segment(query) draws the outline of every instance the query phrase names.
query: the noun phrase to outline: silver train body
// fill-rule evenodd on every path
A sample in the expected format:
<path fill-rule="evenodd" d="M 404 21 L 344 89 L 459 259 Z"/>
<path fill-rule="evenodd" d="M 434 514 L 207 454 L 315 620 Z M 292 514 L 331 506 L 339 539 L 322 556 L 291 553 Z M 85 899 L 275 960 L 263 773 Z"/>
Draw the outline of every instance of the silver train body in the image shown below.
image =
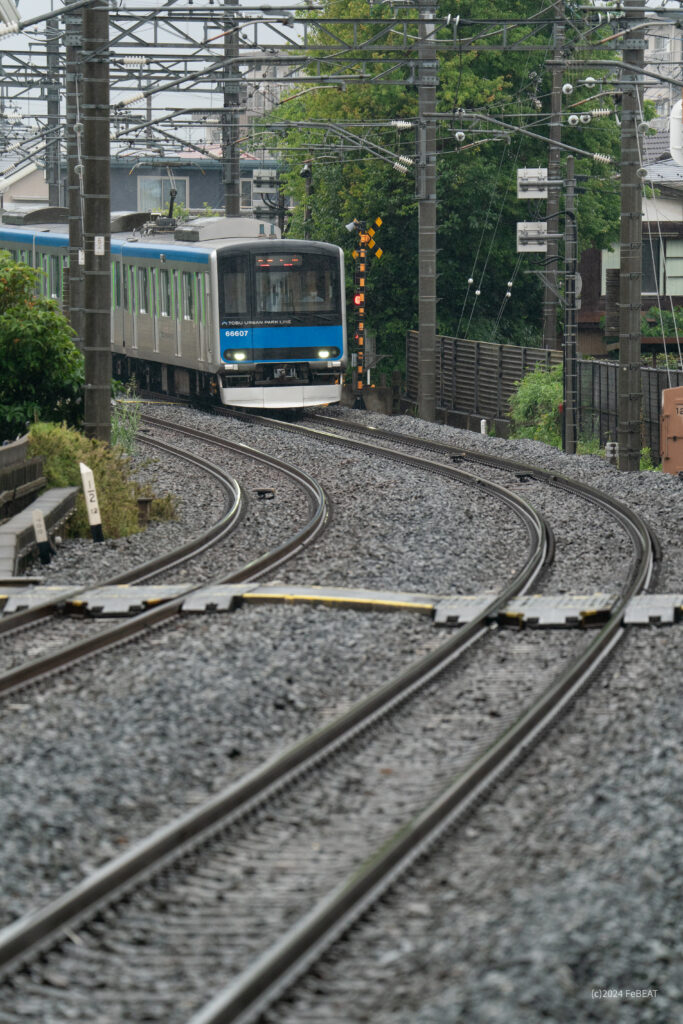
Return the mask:
<path fill-rule="evenodd" d="M 218 393 L 223 404 L 254 409 L 298 408 L 339 402 L 347 355 L 343 251 L 328 243 L 279 238 L 272 224 L 245 218 L 199 218 L 168 232 L 141 233 L 126 226 L 139 221 L 139 214 L 128 218 L 113 219 L 111 240 L 112 294 L 111 332 L 114 375 L 124 380 L 134 376 L 141 386 L 171 394 L 205 396 Z M 63 301 L 68 265 L 68 230 L 65 223 L 7 224 L 0 224 L 0 248 L 43 271 L 41 293 Z"/>

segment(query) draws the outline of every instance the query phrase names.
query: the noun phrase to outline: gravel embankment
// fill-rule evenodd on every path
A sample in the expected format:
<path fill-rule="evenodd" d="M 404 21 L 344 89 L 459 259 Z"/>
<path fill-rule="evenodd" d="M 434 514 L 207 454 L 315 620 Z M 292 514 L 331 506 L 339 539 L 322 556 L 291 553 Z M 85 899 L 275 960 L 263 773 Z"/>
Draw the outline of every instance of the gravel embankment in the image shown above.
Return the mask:
<path fill-rule="evenodd" d="M 427 619 L 405 615 L 365 615 L 317 608 L 250 608 L 233 615 L 183 620 L 156 632 L 144 643 L 133 642 L 63 673 L 55 690 L 42 686 L 39 700 L 19 695 L 4 706 L 0 735 L 6 754 L 0 774 L 0 812 L 9 838 L 0 854 L 7 892 L 5 921 L 50 897 L 117 852 L 318 724 L 320 717 L 374 689 L 443 638 Z M 424 530 L 420 513 L 422 484 L 393 464 L 378 468 L 366 455 L 359 460 L 327 445 L 314 457 L 307 442 L 298 441 L 293 451 L 288 439 L 288 455 L 322 481 L 334 504 L 331 526 L 296 577 L 297 582 L 413 588 L 445 593 L 495 587 L 510 558 L 511 537 L 517 565 L 525 551 L 523 530 L 507 508 L 502 512 L 505 531 L 495 529 L 500 510 L 488 508 L 478 490 L 436 478 L 427 502 L 430 529 Z M 193 502 L 205 507 L 208 493 L 182 470 L 183 529 L 194 523 Z M 77 580 L 99 573 L 102 545 L 78 545 Z M 72 582 L 66 544 L 53 564 L 50 582 Z M 4 643 L 18 661 L 29 642 L 32 657 L 41 652 L 28 632 Z M 140 556 L 133 543 L 116 546 L 116 570 L 123 571 Z M 273 431 L 261 427 L 258 445 L 252 429 L 240 426 L 252 447 L 270 447 Z M 176 459 L 167 463 L 156 452 L 151 464 L 155 472 L 179 473 Z M 236 552 L 245 553 L 246 523 L 244 532 L 232 534 Z M 233 424 L 211 418 L 212 427 L 233 432 Z M 51 626 L 43 645 L 55 644 Z M 198 414 L 177 410 L 197 423 Z"/>
<path fill-rule="evenodd" d="M 354 948 L 338 947 L 334 963 L 325 964 L 289 1008 L 279 1004 L 268 1020 L 346 1024 L 435 1024 L 599 1020 L 669 1022 L 683 991 L 680 974 L 681 846 L 673 825 L 682 764 L 675 754 L 681 714 L 677 692 L 683 640 L 680 627 L 632 630 L 613 663 L 580 703 L 504 787 L 353 935 Z M 0 924 L 39 904 L 157 825 L 187 808 L 397 671 L 440 637 L 424 618 L 312 609 L 265 607 L 198 619 L 156 632 L 142 650 L 132 644 L 98 660 L 97 674 L 81 665 L 38 702 L 17 700 L 3 707 L 0 738 L 6 754 L 0 774 L 0 820 L 6 840 L 0 855 L 6 893 Z M 280 581 L 463 593 L 495 588 L 524 552 L 523 533 L 510 514 L 492 510 L 490 499 L 433 476 L 427 485 L 397 467 L 331 447 L 324 457 L 284 434 L 277 447 L 323 482 L 333 502 L 333 520 L 323 544 L 276 573 Z M 683 590 L 683 483 L 659 474 L 621 474 L 596 457 L 568 457 L 533 442 L 508 442 L 402 417 L 390 419 L 342 409 L 338 415 L 510 456 L 586 480 L 636 508 L 658 533 L 665 555 L 657 590 Z M 645 987 L 645 978 L 663 983 L 656 1000 L 591 1000 L 591 987 Z M 256 447 L 271 448 L 274 429 L 213 420 L 216 430 Z M 596 585 L 594 567 L 579 575 L 586 556 L 577 551 L 570 589 Z M 558 646 L 549 631 L 532 640 L 547 665 L 553 666 Z M 85 580 L 101 553 L 84 544 L 75 559 Z M 133 543 L 115 548 L 116 572 L 140 555 Z M 185 522 L 193 525 L 194 482 L 184 485 Z M 196 423 L 198 414 L 177 407 L 163 414 Z M 185 528 L 182 524 L 162 524 L 156 537 Z M 554 526 L 567 553 L 575 541 Z M 583 514 L 579 529 L 590 534 L 593 518 Z M 611 558 L 607 587 L 619 581 Z M 567 520 L 582 516 L 572 503 Z"/>

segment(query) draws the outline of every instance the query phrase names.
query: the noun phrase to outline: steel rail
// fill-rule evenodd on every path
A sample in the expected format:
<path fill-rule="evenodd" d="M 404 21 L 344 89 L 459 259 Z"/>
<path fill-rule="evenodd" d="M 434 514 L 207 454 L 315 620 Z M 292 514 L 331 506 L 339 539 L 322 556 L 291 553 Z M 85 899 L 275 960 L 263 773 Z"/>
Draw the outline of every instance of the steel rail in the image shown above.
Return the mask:
<path fill-rule="evenodd" d="M 212 833 L 225 829 L 227 825 L 313 768 L 320 761 L 351 741 L 412 696 L 492 628 L 490 622 L 512 597 L 525 592 L 534 584 L 546 566 L 550 534 L 542 518 L 526 500 L 486 481 L 482 482 L 463 471 L 440 466 L 409 456 L 400 460 L 472 483 L 484 483 L 518 511 L 529 531 L 528 559 L 504 588 L 476 618 L 456 631 L 446 642 L 340 716 L 231 785 L 203 805 L 161 829 L 103 867 L 63 896 L 37 911 L 23 917 L 0 932 L 0 979 L 20 967 L 25 961 L 55 944 L 65 928 L 73 929 L 87 917 L 117 899 L 198 842 L 205 842 Z M 166 424 L 206 439 L 201 432 Z M 211 438 L 211 443 L 221 444 L 220 438 Z"/>
<path fill-rule="evenodd" d="M 638 515 L 616 501 L 620 513 L 625 511 L 632 528 L 629 532 L 635 549 L 631 575 L 609 618 L 590 645 L 559 674 L 548 688 L 477 758 L 446 787 L 411 823 L 396 832 L 393 838 L 292 927 L 251 966 L 218 993 L 192 1018 L 188 1024 L 251 1024 L 325 952 L 449 828 L 468 813 L 483 796 L 528 753 L 589 684 L 595 674 L 625 633 L 623 618 L 627 602 L 650 583 L 654 567 L 654 547 L 649 530 Z M 545 474 L 552 482 L 556 474 Z M 572 482 L 562 478 L 563 485 Z"/>
<path fill-rule="evenodd" d="M 232 573 L 219 575 L 201 584 L 191 584 L 175 598 L 95 635 L 10 670 L 0 680 L 0 694 L 6 694 L 29 682 L 33 682 L 45 675 L 66 667 L 93 653 L 128 639 L 179 614 L 186 596 L 206 586 L 256 580 L 298 553 L 302 548 L 311 543 L 326 526 L 329 515 L 328 500 L 322 488 L 305 472 L 245 445 L 209 437 L 199 431 L 193 431 L 174 424 L 163 424 L 168 428 L 189 436 L 198 437 L 207 443 L 251 457 L 281 471 L 297 482 L 307 493 L 312 512 L 308 522 L 287 541 L 247 563 Z M 160 427 L 162 421 L 155 421 Z"/>
<path fill-rule="evenodd" d="M 646 535 L 652 548 L 653 560 L 650 577 L 642 589 L 647 590 L 651 584 L 655 566 L 661 559 L 661 547 L 656 534 L 644 520 L 619 500 L 582 481 L 578 481 L 559 473 L 515 460 L 445 443 L 379 428 L 366 426 L 316 414 L 314 418 L 326 424 L 367 436 L 376 437 L 413 447 L 426 449 L 446 455 L 452 458 L 489 466 L 503 471 L 523 474 L 553 486 L 576 492 L 586 499 L 603 507 L 618 519 L 636 548 L 640 540 Z"/>
<path fill-rule="evenodd" d="M 236 526 L 244 512 L 244 498 L 238 483 L 224 471 L 198 456 L 192 455 L 158 440 L 139 438 L 140 442 L 159 448 L 174 456 L 199 466 L 218 481 L 219 485 L 228 493 L 232 494 L 232 504 L 224 508 L 224 513 L 218 521 L 178 548 L 143 563 L 136 568 L 99 582 L 85 586 L 76 586 L 71 590 L 49 599 L 37 606 L 11 614 L 0 620 L 0 635 L 39 621 L 50 616 L 66 600 L 95 587 L 110 586 L 131 582 L 147 580 L 165 569 L 176 567 L 220 540 Z"/>

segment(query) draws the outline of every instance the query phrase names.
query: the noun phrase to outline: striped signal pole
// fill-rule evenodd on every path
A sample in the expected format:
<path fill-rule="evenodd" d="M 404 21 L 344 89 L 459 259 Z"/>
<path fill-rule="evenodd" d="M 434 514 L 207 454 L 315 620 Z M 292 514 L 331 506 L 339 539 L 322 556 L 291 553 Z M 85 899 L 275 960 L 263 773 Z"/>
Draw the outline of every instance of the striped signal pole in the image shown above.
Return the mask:
<path fill-rule="evenodd" d="M 357 321 L 356 325 L 355 340 L 357 348 L 354 381 L 354 389 L 355 393 L 354 408 L 365 409 L 363 394 L 365 383 L 365 339 L 366 335 L 365 316 L 365 294 L 368 250 L 377 250 L 373 252 L 377 258 L 381 258 L 382 250 L 376 246 L 374 236 L 376 232 L 374 226 L 366 230 L 364 222 L 358 222 L 359 239 L 358 250 L 354 250 L 352 255 L 356 261 L 356 269 L 354 277 L 354 305 Z M 382 220 L 378 217 L 373 224 L 377 227 L 381 226 Z"/>

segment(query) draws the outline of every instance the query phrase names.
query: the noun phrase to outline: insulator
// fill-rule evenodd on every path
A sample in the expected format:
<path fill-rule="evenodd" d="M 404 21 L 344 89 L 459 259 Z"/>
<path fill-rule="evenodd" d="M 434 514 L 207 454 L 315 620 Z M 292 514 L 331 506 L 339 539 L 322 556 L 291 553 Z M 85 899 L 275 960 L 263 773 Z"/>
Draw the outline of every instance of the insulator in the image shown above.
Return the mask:
<path fill-rule="evenodd" d="M 391 122 L 391 126 L 400 129 L 409 129 L 413 127 L 412 122 L 404 120 L 394 120 Z"/>
<path fill-rule="evenodd" d="M 414 161 L 411 157 L 401 155 L 398 159 L 401 162 L 407 165 L 413 165 Z"/>
<path fill-rule="evenodd" d="M 474 283 L 474 279 L 470 277 L 469 279 L 468 277 L 468 285 L 470 285 L 470 286 Z"/>
<path fill-rule="evenodd" d="M 586 124 L 590 123 L 592 119 L 590 114 L 585 113 L 580 115 L 579 119 L 581 123 L 585 125 Z"/>
<path fill-rule="evenodd" d="M 119 103 L 118 106 L 123 107 L 130 105 L 145 99 L 145 94 L 142 92 L 140 92 L 135 94 L 131 97 Z"/>
<path fill-rule="evenodd" d="M 482 295 L 481 294 L 480 288 L 475 291 L 475 295 L 478 296 Z"/>
<path fill-rule="evenodd" d="M 613 158 L 607 155 L 598 153 L 592 153 L 592 159 L 596 162 L 605 164 L 609 164 L 613 163 Z"/>
<path fill-rule="evenodd" d="M 505 298 L 508 299 L 511 297 L 511 291 L 507 290 L 505 294 Z"/>
<path fill-rule="evenodd" d="M 609 116 L 613 111 L 609 108 L 598 108 L 588 111 L 592 118 L 598 117 L 602 117 Z"/>
<path fill-rule="evenodd" d="M 0 37 L 12 34 L 15 34 L 19 32 L 19 23 L 15 21 L 7 24 L 0 27 Z"/>
<path fill-rule="evenodd" d="M 461 142 L 465 140 L 465 133 L 461 131 L 457 131 L 455 134 L 456 141 Z"/>
<path fill-rule="evenodd" d="M 510 289 L 513 287 L 513 283 L 512 281 L 508 281 L 507 284 L 507 288 Z"/>
<path fill-rule="evenodd" d="M 398 172 L 402 174 L 406 174 L 409 168 L 404 164 L 397 161 L 393 165 L 394 169 L 398 171 Z"/>
<path fill-rule="evenodd" d="M 565 83 L 562 87 L 562 93 L 565 95 L 572 95 L 574 87 L 571 83 Z"/>
<path fill-rule="evenodd" d="M 573 114 L 568 117 L 568 124 L 572 126 L 575 126 L 579 124 L 579 117 L 575 114 Z"/>

